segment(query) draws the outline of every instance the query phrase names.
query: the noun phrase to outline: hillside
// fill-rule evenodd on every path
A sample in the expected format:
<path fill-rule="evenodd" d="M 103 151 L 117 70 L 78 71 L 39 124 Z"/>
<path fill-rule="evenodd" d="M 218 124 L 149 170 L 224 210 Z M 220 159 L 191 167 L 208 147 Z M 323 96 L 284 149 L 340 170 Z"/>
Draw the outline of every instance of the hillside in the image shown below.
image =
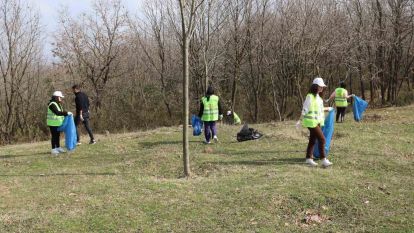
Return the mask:
<path fill-rule="evenodd" d="M 413 184 L 414 164 L 414 105 L 409 107 L 368 110 L 363 123 L 355 123 L 349 113 L 344 124 L 336 124 L 332 148 L 329 155 L 334 165 L 327 169 L 306 167 L 304 163 L 304 152 L 307 142 L 304 134 L 295 130 L 294 122 L 272 123 L 251 126 L 266 134 L 261 140 L 238 143 L 235 139 L 239 126 L 219 126 L 219 143 L 206 146 L 202 143 L 202 137 L 191 137 L 191 165 L 194 176 L 190 179 L 182 179 L 181 128 L 161 128 L 153 131 L 114 135 L 100 135 L 96 145 L 81 145 L 74 152 L 54 157 L 50 155 L 49 142 L 0 147 L 1 168 L 0 173 L 0 232 L 412 232 L 414 228 L 414 188 Z"/>

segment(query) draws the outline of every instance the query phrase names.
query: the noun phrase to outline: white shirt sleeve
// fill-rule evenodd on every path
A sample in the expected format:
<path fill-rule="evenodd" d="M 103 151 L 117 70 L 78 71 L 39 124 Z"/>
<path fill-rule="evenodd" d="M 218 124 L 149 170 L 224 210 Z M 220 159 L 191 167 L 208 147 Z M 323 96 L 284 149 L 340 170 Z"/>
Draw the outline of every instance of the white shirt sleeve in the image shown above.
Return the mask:
<path fill-rule="evenodd" d="M 318 119 L 323 120 L 325 119 L 324 110 L 323 100 L 318 94 L 316 100 L 317 101 L 319 108 L 319 114 Z"/>
<path fill-rule="evenodd" d="M 302 116 L 306 115 L 306 114 L 309 110 L 311 102 L 311 98 L 308 96 L 307 96 L 304 102 L 301 114 L 302 114 Z"/>

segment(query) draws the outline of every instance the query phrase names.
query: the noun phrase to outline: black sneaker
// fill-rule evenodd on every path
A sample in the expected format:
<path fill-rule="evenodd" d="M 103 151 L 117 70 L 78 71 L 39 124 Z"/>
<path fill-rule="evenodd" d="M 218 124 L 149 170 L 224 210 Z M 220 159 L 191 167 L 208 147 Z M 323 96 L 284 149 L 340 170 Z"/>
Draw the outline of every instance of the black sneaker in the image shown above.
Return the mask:
<path fill-rule="evenodd" d="M 92 144 L 90 145 L 95 144 L 96 144 L 96 141 L 94 139 L 90 141 L 89 144 Z"/>

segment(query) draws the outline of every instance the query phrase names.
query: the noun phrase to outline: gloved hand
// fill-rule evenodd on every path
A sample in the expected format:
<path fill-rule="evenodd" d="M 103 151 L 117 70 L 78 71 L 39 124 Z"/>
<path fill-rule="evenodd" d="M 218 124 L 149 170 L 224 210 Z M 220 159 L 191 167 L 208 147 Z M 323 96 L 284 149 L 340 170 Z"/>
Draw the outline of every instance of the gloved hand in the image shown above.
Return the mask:
<path fill-rule="evenodd" d="M 329 101 L 329 99 L 324 100 L 325 103 L 328 103 Z"/>
<path fill-rule="evenodd" d="M 219 120 L 221 121 L 223 119 L 223 115 L 221 115 L 223 114 L 219 115 Z"/>
<path fill-rule="evenodd" d="M 350 95 L 353 97 L 355 97 L 355 94 Z"/>
<path fill-rule="evenodd" d="M 333 109 L 333 107 L 328 107 L 328 112 L 332 111 Z"/>
<path fill-rule="evenodd" d="M 84 119 L 82 115 L 81 113 L 79 120 L 80 119 L 83 123 Z"/>
<path fill-rule="evenodd" d="M 68 115 L 73 115 L 73 113 L 71 112 L 67 112 Z"/>
<path fill-rule="evenodd" d="M 301 126 L 301 121 L 300 120 L 296 122 L 296 129 L 298 129 L 299 130 Z"/>

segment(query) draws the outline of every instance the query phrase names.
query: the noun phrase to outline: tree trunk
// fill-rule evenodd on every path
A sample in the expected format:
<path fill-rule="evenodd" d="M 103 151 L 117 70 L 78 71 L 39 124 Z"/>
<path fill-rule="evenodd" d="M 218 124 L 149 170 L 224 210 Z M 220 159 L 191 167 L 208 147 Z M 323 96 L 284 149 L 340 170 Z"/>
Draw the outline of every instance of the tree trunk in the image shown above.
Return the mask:
<path fill-rule="evenodd" d="M 183 37 L 183 46 L 182 50 L 183 58 L 183 98 L 184 102 L 183 107 L 183 156 L 184 174 L 187 178 L 191 175 L 190 166 L 190 162 L 189 158 L 190 154 L 189 147 L 189 136 L 188 132 L 189 112 L 189 60 L 188 56 L 189 50 L 189 41 L 187 37 Z"/>

